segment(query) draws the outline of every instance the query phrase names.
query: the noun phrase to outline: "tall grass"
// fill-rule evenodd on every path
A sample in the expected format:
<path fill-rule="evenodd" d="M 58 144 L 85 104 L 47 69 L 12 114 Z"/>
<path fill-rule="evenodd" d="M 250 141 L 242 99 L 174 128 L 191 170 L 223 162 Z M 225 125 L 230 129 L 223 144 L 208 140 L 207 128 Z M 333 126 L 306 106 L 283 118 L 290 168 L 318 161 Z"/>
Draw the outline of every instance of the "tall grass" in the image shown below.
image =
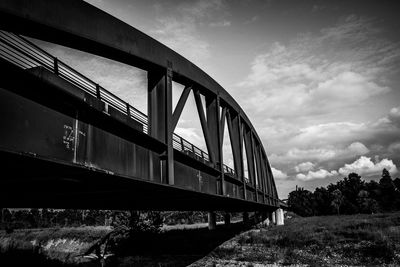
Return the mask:
<path fill-rule="evenodd" d="M 352 265 L 375 265 L 392 264 L 396 267 L 400 262 L 400 236 L 400 213 L 386 213 L 388 214 L 310 217 L 306 218 L 299 217 L 287 220 L 285 226 L 264 228 L 243 233 L 230 242 L 223 245 L 213 252 L 209 257 L 222 260 L 233 259 L 240 261 L 267 263 L 294 264 L 307 264 L 313 266 Z"/>

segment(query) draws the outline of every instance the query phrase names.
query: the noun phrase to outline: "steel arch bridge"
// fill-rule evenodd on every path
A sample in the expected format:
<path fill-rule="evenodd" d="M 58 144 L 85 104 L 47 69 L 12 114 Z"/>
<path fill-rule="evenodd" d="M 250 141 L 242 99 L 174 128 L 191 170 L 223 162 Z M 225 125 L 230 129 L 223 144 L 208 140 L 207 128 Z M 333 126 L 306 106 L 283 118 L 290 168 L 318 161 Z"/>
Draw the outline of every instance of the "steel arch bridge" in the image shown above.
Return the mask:
<path fill-rule="evenodd" d="M 231 95 L 207 74 L 185 58 L 143 33 L 112 16 L 82 1 L 74 0 L 0 0 L 0 110 L 0 164 L 2 172 L 0 183 L 0 198 L 2 205 L 10 207 L 42 206 L 64 208 L 90 208 L 177 210 L 275 211 L 280 205 L 271 169 L 262 143 L 249 119 Z M 144 114 L 58 59 L 39 48 L 21 35 L 73 48 L 126 64 L 146 71 L 148 79 L 148 115 Z M 206 144 L 207 153 L 173 133 L 191 91 L 194 97 Z M 228 130 L 234 162 L 234 170 L 223 164 L 222 142 L 225 126 Z M 184 89 L 174 110 L 172 103 L 172 81 L 182 84 Z M 244 175 L 244 154 L 246 155 L 249 178 Z"/>

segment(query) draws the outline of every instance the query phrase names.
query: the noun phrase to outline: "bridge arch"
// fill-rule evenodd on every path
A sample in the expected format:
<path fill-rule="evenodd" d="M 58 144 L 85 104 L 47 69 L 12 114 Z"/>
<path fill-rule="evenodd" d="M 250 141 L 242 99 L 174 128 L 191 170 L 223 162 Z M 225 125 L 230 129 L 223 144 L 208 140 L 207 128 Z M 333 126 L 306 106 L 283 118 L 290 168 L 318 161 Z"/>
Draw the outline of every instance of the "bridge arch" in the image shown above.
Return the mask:
<path fill-rule="evenodd" d="M 144 147 L 161 158 L 165 169 L 166 183 L 171 186 L 175 186 L 175 161 L 202 170 L 215 177 L 219 184 L 218 190 L 215 194 L 223 197 L 227 195 L 226 191 L 231 183 L 241 187 L 241 200 L 259 204 L 255 205 L 240 203 L 241 209 L 260 208 L 277 208 L 279 204 L 275 183 L 265 150 L 257 133 L 246 114 L 228 92 L 207 74 L 191 62 L 159 42 L 120 20 L 82 1 L 74 0 L 62 1 L 40 0 L 34 2 L 27 0 L 2 0 L 0 4 L 0 26 L 2 30 L 9 31 L 84 51 L 140 68 L 148 72 L 148 126 L 147 135 L 135 135 Z M 208 151 L 208 161 L 212 164 L 202 165 L 183 155 L 177 154 L 174 150 L 174 138 L 173 131 L 191 89 L 194 94 Z M 235 168 L 232 178 L 223 163 L 222 142 L 224 126 L 229 129 Z M 185 88 L 175 110 L 172 110 L 172 80 L 182 84 Z M 244 152 L 248 161 L 249 183 L 245 182 L 243 160 Z M 159 161 L 150 155 L 150 181 Z M 206 98 L 204 111 L 200 95 Z M 114 132 L 120 136 L 125 136 Z"/>

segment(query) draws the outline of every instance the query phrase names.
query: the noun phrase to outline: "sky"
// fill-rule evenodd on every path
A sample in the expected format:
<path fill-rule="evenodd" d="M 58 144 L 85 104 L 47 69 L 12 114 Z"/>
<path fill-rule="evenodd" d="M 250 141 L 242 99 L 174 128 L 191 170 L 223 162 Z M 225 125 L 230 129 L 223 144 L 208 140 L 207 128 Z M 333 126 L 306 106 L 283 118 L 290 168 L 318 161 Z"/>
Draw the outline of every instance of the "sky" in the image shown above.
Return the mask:
<path fill-rule="evenodd" d="M 378 179 L 384 167 L 389 170 L 393 178 L 400 176 L 400 36 L 397 31 L 400 27 L 399 9 L 393 1 L 303 1 L 273 0 L 267 1 L 249 0 L 235 1 L 213 0 L 206 1 L 198 0 L 191 1 L 155 0 L 144 1 L 124 0 L 86 0 L 91 4 L 120 19 L 168 46 L 194 63 L 211 76 L 231 94 L 249 117 L 262 141 L 271 164 L 280 198 L 284 199 L 297 185 L 309 190 L 336 182 L 352 172 L 360 174 L 365 180 Z M 42 42 L 38 43 L 69 64 L 146 113 L 146 72 L 98 57 Z M 205 149 L 199 121 L 195 113 L 194 101 L 191 96 L 177 127 L 176 132 Z M 228 139 L 225 132 L 224 145 L 226 164 L 233 167 Z M 177 103 L 182 86 L 174 83 L 174 103 Z"/>

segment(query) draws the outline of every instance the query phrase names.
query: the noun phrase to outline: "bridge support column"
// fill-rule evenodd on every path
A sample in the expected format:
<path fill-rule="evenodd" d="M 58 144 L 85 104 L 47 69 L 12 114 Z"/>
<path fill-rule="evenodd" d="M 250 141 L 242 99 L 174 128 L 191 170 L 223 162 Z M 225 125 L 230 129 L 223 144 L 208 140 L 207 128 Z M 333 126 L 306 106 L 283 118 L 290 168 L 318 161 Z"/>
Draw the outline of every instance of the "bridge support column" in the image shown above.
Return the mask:
<path fill-rule="evenodd" d="M 284 225 L 284 216 L 283 209 L 279 208 L 280 209 L 277 209 L 275 213 L 276 215 L 276 225 Z"/>
<path fill-rule="evenodd" d="M 158 160 L 156 155 L 150 153 L 149 163 L 150 167 L 149 172 L 150 180 L 154 180 L 159 172 L 161 172 L 160 176 L 162 182 L 172 185 L 174 184 L 174 169 L 172 137 L 172 81 L 172 67 L 169 61 L 167 70 L 151 71 L 148 72 L 148 107 L 149 133 L 152 137 L 156 138 L 167 145 L 165 153 L 160 157 L 163 167 L 159 170 Z"/>
<path fill-rule="evenodd" d="M 210 211 L 208 214 L 208 226 L 209 230 L 215 230 L 216 228 L 216 215 L 214 211 Z"/>
<path fill-rule="evenodd" d="M 276 211 L 275 211 L 271 213 L 271 222 L 274 224 L 276 224 Z"/>
<path fill-rule="evenodd" d="M 227 213 L 224 214 L 224 222 L 226 226 L 230 226 L 231 222 L 231 214 L 227 212 Z"/>

